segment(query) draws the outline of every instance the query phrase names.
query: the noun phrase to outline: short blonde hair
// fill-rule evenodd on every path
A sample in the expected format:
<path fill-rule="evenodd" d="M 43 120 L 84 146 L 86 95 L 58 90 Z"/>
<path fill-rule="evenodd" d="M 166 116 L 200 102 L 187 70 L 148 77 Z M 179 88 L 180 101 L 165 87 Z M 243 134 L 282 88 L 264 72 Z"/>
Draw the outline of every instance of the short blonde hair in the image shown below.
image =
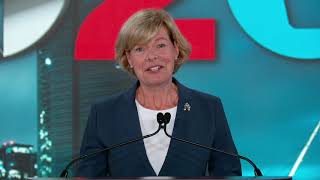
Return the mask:
<path fill-rule="evenodd" d="M 183 63 L 187 60 L 191 51 L 191 47 L 178 28 L 173 19 L 166 11 L 159 9 L 145 9 L 137 12 L 130 17 L 123 25 L 120 31 L 115 45 L 116 57 L 115 57 L 118 64 L 126 71 L 135 76 L 134 70 L 130 66 L 126 54 L 138 44 L 147 44 L 158 32 L 162 27 L 166 28 L 171 41 L 176 45 L 179 50 L 179 54 L 174 66 L 174 74 L 178 70 Z"/>

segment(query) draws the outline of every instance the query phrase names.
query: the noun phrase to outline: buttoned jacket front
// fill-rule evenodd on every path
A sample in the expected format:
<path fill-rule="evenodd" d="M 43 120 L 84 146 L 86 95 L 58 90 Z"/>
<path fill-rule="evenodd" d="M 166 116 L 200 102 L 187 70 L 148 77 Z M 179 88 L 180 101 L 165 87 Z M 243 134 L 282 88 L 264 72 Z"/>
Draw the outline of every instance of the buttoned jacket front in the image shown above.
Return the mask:
<path fill-rule="evenodd" d="M 217 97 L 190 89 L 184 86 L 175 79 L 172 81 L 177 85 L 179 98 L 178 103 L 176 117 L 172 136 L 215 148 L 232 153 L 237 153 L 220 99 Z M 108 98 L 97 103 L 92 106 L 83 138 L 81 149 L 81 155 L 112 146 L 142 136 L 135 100 L 136 90 L 139 85 L 139 81 L 131 88 L 125 92 Z M 214 152 L 191 145 L 173 140 L 171 140 L 167 154 L 163 165 L 158 176 L 200 177 L 205 175 L 207 170 L 211 176 L 236 176 L 241 175 L 241 168 L 239 159 L 220 153 Z M 83 177 L 93 178 L 109 176 L 118 177 L 129 177 L 156 176 L 147 156 L 143 140 L 108 151 L 108 153 L 102 153 L 81 161 L 78 165 L 75 175 Z"/>

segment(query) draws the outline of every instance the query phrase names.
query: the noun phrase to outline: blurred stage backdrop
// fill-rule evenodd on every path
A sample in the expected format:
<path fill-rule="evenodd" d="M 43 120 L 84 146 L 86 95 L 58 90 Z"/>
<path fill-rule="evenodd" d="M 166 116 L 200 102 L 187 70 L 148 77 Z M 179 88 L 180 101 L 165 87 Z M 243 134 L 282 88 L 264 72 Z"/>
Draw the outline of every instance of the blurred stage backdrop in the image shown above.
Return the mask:
<path fill-rule="evenodd" d="M 189 87 L 221 97 L 239 153 L 253 159 L 266 176 L 294 176 L 294 179 L 320 179 L 320 137 L 319 133 L 320 105 L 320 0 L 267 0 L 263 1 L 241 0 L 76 0 L 0 0 L 0 121 L 0 178 L 56 177 L 71 158 L 77 156 L 90 105 L 100 97 L 110 95 L 130 87 L 134 80 L 121 70 L 113 59 L 113 43 L 122 22 L 132 13 L 142 8 L 152 7 L 163 8 L 171 13 L 184 33 L 192 44 L 193 50 L 190 61 L 174 76 Z M 251 167 L 242 161 L 244 175 L 249 176 L 253 175 Z"/>

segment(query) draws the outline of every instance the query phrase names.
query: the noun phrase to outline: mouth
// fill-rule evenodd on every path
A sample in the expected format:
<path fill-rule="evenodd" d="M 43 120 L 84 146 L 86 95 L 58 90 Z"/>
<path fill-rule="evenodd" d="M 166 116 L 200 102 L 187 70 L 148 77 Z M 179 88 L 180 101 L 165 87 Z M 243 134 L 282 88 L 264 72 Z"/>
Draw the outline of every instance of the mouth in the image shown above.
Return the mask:
<path fill-rule="evenodd" d="M 164 67 L 160 65 L 155 65 L 157 66 L 153 66 L 146 69 L 146 71 L 153 72 L 158 72 L 159 71 Z"/>

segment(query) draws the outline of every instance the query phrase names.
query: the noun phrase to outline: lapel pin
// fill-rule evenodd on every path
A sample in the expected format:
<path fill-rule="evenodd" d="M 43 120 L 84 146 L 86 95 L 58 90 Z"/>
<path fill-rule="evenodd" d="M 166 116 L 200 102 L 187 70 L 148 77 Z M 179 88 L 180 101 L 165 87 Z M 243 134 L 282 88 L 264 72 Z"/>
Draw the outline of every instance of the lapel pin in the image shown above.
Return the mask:
<path fill-rule="evenodd" d="M 191 109 L 191 107 L 189 103 L 185 103 L 184 106 L 184 111 L 190 111 Z"/>

